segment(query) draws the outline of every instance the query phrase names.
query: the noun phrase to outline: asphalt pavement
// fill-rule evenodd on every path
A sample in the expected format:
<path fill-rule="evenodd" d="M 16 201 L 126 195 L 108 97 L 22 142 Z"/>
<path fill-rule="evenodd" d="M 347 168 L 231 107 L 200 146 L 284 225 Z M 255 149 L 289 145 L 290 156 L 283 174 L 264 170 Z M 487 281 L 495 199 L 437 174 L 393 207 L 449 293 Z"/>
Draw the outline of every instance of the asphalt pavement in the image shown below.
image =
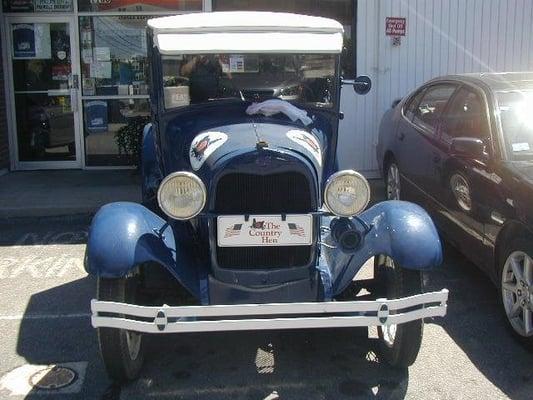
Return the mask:
<path fill-rule="evenodd" d="M 140 380 L 120 387 L 110 383 L 105 374 L 98 350 L 95 331 L 90 324 L 89 303 L 95 292 L 95 281 L 84 273 L 82 262 L 89 220 L 83 216 L 39 219 L 19 219 L 0 222 L 0 338 L 0 398 L 117 399 L 177 398 L 182 399 L 355 399 L 363 398 L 420 399 L 531 399 L 533 395 L 533 355 L 516 343 L 507 330 L 499 307 L 497 291 L 487 277 L 450 247 L 445 247 L 445 262 L 442 268 L 426 275 L 426 289 L 431 290 L 446 287 L 451 291 L 447 317 L 426 321 L 422 350 L 415 365 L 407 371 L 395 371 L 379 360 L 375 350 L 377 342 L 362 329 L 339 329 L 191 334 L 147 337 L 148 358 Z M 51 364 L 65 366 L 75 372 L 69 385 L 59 389 L 40 389 L 30 385 L 43 367 Z"/>

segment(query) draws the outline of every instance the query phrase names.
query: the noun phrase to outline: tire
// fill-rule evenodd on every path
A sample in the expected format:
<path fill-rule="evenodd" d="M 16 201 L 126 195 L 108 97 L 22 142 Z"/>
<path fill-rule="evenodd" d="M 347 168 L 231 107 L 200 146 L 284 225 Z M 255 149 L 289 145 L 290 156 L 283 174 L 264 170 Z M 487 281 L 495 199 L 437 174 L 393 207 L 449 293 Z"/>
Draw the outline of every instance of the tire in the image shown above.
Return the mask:
<path fill-rule="evenodd" d="M 379 350 L 382 357 L 391 366 L 397 368 L 406 368 L 412 365 L 415 361 L 420 350 L 423 334 L 423 328 L 424 324 L 423 319 L 419 319 L 407 323 L 396 325 L 390 325 L 387 330 L 378 325 L 379 345 Z M 420 271 L 404 269 L 394 263 L 389 257 L 381 256 L 375 256 L 374 277 L 376 284 L 376 291 L 377 297 L 385 297 L 388 299 L 393 299 L 422 293 L 422 281 Z"/>
<path fill-rule="evenodd" d="M 533 240 L 528 236 L 517 238 L 513 240 L 506 246 L 499 263 L 499 290 L 502 309 L 507 321 L 507 325 L 515 338 L 531 351 L 533 351 Z"/>
<path fill-rule="evenodd" d="M 387 200 L 400 200 L 401 196 L 401 186 L 400 171 L 398 166 L 395 160 L 393 158 L 387 162 L 385 172 L 385 192 Z"/>
<path fill-rule="evenodd" d="M 141 334 L 127 331 L 122 329 L 108 328 L 97 328 L 98 339 L 101 354 L 108 376 L 113 380 L 119 382 L 123 382 L 136 379 L 140 373 L 144 360 L 144 347 Z M 99 278 L 97 284 L 97 299 L 103 301 L 109 301 L 131 303 L 135 303 L 138 277 L 136 276 L 127 278 L 111 279 Z"/>
<path fill-rule="evenodd" d="M 468 178 L 464 174 L 460 172 L 455 172 L 450 174 L 448 179 L 449 183 L 449 187 L 451 195 L 451 200 L 450 204 L 453 204 L 460 212 L 471 213 L 473 205 L 471 195 L 471 189 Z"/>

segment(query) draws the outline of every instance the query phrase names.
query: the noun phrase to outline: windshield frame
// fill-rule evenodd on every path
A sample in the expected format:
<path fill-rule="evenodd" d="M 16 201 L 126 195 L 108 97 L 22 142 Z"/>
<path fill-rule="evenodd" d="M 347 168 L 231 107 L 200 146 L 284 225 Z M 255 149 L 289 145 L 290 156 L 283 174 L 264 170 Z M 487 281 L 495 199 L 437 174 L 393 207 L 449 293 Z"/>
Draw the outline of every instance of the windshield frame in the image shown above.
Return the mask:
<path fill-rule="evenodd" d="M 533 161 L 533 147 L 528 151 L 521 154 L 519 152 L 513 151 L 511 142 L 510 142 L 508 134 L 506 134 L 506 127 L 502 118 L 502 95 L 509 93 L 530 93 L 533 98 L 533 86 L 528 86 L 521 88 L 514 88 L 510 87 L 506 89 L 498 90 L 493 91 L 493 95 L 498 127 L 500 132 L 501 146 L 503 149 L 504 158 L 510 161 Z"/>
<path fill-rule="evenodd" d="M 222 104 L 228 101 L 235 102 L 236 100 L 244 102 L 247 104 L 253 103 L 253 99 L 247 99 L 236 96 L 223 97 L 209 100 L 210 101 L 191 103 L 183 106 L 166 108 L 164 93 L 163 58 L 169 55 L 163 55 L 153 48 L 153 59 L 153 66 L 158 65 L 152 69 L 151 73 L 156 75 L 152 81 L 153 87 L 158 94 L 159 113 L 184 111 L 194 107 L 202 106 L 208 104 Z M 340 68 L 340 54 L 334 53 L 282 53 L 278 54 L 287 56 L 294 55 L 299 55 L 306 56 L 315 55 L 322 56 L 327 55 L 332 57 L 334 61 L 334 65 L 331 101 L 328 106 L 320 106 L 318 102 L 304 102 L 290 99 L 284 100 L 298 107 L 308 109 L 314 109 L 326 112 L 331 112 L 338 113 L 340 106 L 341 87 Z M 205 53 L 206 55 L 239 54 L 234 52 L 228 53 L 215 52 L 211 53 Z M 260 55 L 260 54 L 273 55 L 270 53 L 259 53 L 249 53 Z M 278 97 L 271 97 L 274 99 Z"/>

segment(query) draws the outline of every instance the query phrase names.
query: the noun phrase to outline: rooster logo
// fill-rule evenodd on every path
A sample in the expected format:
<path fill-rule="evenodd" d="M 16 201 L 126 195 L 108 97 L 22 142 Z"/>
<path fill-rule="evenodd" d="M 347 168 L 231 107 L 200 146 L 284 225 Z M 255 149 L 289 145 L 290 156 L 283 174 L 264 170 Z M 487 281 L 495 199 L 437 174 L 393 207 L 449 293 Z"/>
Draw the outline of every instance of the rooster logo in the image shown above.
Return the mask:
<path fill-rule="evenodd" d="M 264 227 L 265 221 L 257 221 L 254 217 L 251 227 L 253 229 L 264 229 Z"/>
<path fill-rule="evenodd" d="M 201 161 L 203 157 L 205 152 L 210 145 L 218 141 L 222 140 L 221 138 L 217 138 L 212 140 L 208 134 L 207 136 L 203 137 L 191 150 L 191 156 L 195 158 L 197 159 L 195 160 Z"/>

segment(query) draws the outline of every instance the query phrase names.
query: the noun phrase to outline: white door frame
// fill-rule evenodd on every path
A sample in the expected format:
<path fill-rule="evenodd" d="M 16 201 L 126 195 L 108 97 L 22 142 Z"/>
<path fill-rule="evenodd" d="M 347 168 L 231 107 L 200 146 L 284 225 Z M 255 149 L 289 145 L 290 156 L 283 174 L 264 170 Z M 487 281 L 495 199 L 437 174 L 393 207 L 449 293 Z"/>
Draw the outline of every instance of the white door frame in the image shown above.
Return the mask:
<path fill-rule="evenodd" d="M 53 169 L 75 169 L 82 168 L 83 164 L 82 150 L 83 151 L 81 130 L 81 97 L 79 93 L 80 77 L 77 24 L 76 17 L 72 15 L 37 15 L 33 14 L 26 16 L 5 16 L 5 49 L 6 59 L 5 64 L 7 67 L 5 78 L 7 82 L 6 105 L 6 110 L 10 115 L 9 132 L 12 162 L 13 169 L 18 170 Z M 71 70 L 71 75 L 78 75 L 78 89 L 70 89 L 71 99 L 71 105 L 73 109 L 74 125 L 74 133 L 76 156 L 76 160 L 70 161 L 19 161 L 16 119 L 15 98 L 12 64 L 12 36 L 11 23 L 67 23 L 69 27 L 70 38 Z"/>

